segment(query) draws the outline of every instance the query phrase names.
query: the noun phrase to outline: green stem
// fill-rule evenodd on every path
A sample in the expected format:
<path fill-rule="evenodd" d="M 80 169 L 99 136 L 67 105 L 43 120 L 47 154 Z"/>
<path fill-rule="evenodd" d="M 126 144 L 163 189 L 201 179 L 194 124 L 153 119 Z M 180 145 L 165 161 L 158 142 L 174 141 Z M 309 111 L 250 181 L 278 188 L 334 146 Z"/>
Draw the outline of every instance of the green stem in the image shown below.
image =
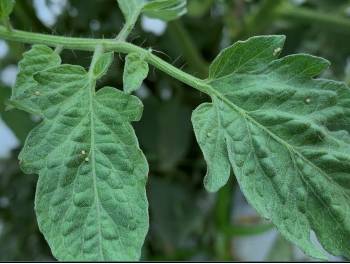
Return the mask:
<path fill-rule="evenodd" d="M 188 4 L 188 15 L 194 17 L 201 17 L 207 13 L 213 4 L 214 2 L 214 0 L 199 0 L 195 1 L 190 1 Z"/>
<path fill-rule="evenodd" d="M 135 26 L 136 23 L 139 17 L 141 10 L 141 9 L 136 12 L 137 11 L 132 11 L 134 12 L 132 16 L 128 17 L 126 20 L 126 22 L 123 27 L 119 33 L 116 38 L 117 41 L 126 41 L 131 32 Z"/>
<path fill-rule="evenodd" d="M 54 51 L 56 54 L 60 54 L 62 52 L 63 48 L 63 46 L 60 45 L 56 46 L 56 47 Z"/>
<path fill-rule="evenodd" d="M 282 0 L 266 0 L 261 2 L 261 4 L 257 10 L 251 15 L 246 17 L 245 25 L 236 37 L 239 38 L 245 38 L 250 36 L 259 34 L 265 31 L 275 20 L 277 15 L 275 11 L 283 4 Z"/>
<path fill-rule="evenodd" d="M 248 226 L 240 225 L 233 225 L 225 228 L 224 231 L 227 235 L 234 236 L 248 236 L 259 235 L 264 233 L 274 228 L 274 225 L 269 223 L 265 223 L 267 224 L 246 225 Z"/>
<path fill-rule="evenodd" d="M 231 214 L 233 207 L 233 196 L 235 189 L 234 184 L 234 180 L 231 178 L 227 184 L 222 188 L 221 188 L 217 194 L 217 198 L 215 208 L 215 218 L 216 226 L 218 229 L 218 234 L 216 238 L 216 254 L 218 259 L 222 261 L 227 261 L 232 260 L 231 243 L 232 240 L 230 234 L 226 233 L 226 229 L 231 226 Z"/>
<path fill-rule="evenodd" d="M 94 51 L 92 60 L 90 65 L 89 72 L 90 79 L 92 80 L 96 79 L 92 76 L 94 75 L 93 72 L 96 64 L 98 60 L 101 56 L 103 53 L 103 46 L 101 45 L 97 45 Z"/>
<path fill-rule="evenodd" d="M 11 24 L 9 19 L 8 18 L 4 18 L 3 21 L 3 23 L 5 27 L 8 31 L 12 31 L 13 29 L 12 25 Z"/>
<path fill-rule="evenodd" d="M 126 23 L 123 27 L 119 33 L 116 38 L 117 41 L 125 41 L 131 32 L 135 24 L 134 23 L 130 25 L 131 24 Z"/>
<path fill-rule="evenodd" d="M 97 45 L 101 45 L 105 51 L 112 51 L 126 54 L 135 52 L 144 55 L 147 62 L 162 71 L 184 83 L 198 90 L 208 94 L 210 87 L 201 79 L 195 77 L 177 68 L 158 57 L 147 50 L 126 42 L 113 39 L 104 39 L 82 38 L 67 37 L 44 34 L 35 33 L 17 30 L 9 31 L 4 27 L 0 25 L 0 39 L 30 44 L 41 44 L 53 47 L 61 46 L 66 49 L 70 49 L 88 51 L 94 51 Z"/>
<path fill-rule="evenodd" d="M 280 17 L 303 23 L 310 23 L 315 24 L 323 28 L 328 30 L 335 31 L 343 33 L 350 34 L 350 19 L 344 18 L 340 15 L 333 14 L 327 13 L 320 11 L 315 11 L 311 9 L 302 7 L 296 7 L 289 4 L 287 5 L 283 5 L 279 10 L 278 8 L 277 13 Z"/>

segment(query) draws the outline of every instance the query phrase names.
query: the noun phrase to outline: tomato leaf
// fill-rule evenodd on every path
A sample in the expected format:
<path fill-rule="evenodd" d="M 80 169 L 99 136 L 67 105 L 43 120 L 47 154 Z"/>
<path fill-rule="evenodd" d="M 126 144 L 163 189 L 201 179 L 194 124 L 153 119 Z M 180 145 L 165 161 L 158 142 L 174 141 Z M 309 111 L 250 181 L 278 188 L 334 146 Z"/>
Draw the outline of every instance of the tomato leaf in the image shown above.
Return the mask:
<path fill-rule="evenodd" d="M 186 4 L 187 6 L 187 0 L 154 0 L 150 1 L 142 0 L 117 0 L 120 8 L 126 20 L 126 24 L 132 24 L 129 22 L 135 21 L 140 14 L 143 13 L 148 16 L 166 21 L 174 20 L 183 15 L 187 12 Z"/>
<path fill-rule="evenodd" d="M 180 17 L 185 14 L 186 14 L 187 10 L 187 1 L 185 0 L 153 0 L 155 1 L 150 1 L 144 6 L 143 11 L 144 14 L 150 17 L 157 18 L 165 21 L 169 21 L 174 20 Z"/>
<path fill-rule="evenodd" d="M 94 64 L 93 72 L 94 78 L 97 79 L 101 78 L 102 76 L 106 74 L 110 66 L 113 61 L 113 56 L 114 56 L 113 52 L 109 52 L 107 53 L 103 53 L 97 60 L 95 66 Z"/>
<path fill-rule="evenodd" d="M 145 1 L 143 0 L 117 0 L 119 7 L 121 10 L 125 18 L 126 22 L 126 24 L 128 24 L 133 21 L 136 21 L 142 10 L 145 4 Z"/>
<path fill-rule="evenodd" d="M 12 12 L 15 5 L 15 0 L 1 0 L 0 3 L 0 20 L 3 20 L 8 18 Z"/>
<path fill-rule="evenodd" d="M 125 92 L 130 93 L 140 88 L 144 79 L 147 77 L 149 71 L 149 67 L 147 63 L 142 56 L 136 53 L 131 53 L 126 56 L 126 58 L 123 77 L 124 89 Z"/>
<path fill-rule="evenodd" d="M 287 239 L 293 242 L 311 256 L 317 258 L 325 258 L 324 253 L 309 240 L 312 230 L 324 248 L 334 255 L 350 257 L 350 228 L 349 211 L 350 187 L 349 183 L 350 159 L 350 89 L 343 83 L 315 78 L 330 65 L 325 59 L 303 54 L 293 55 L 277 59 L 285 38 L 281 36 L 261 36 L 251 38 L 246 41 L 237 43 L 221 52 L 210 67 L 210 76 L 207 82 L 212 101 L 198 107 L 193 114 L 192 120 L 196 136 L 208 165 L 208 171 L 205 181 L 206 188 L 210 191 L 216 191 L 227 182 L 231 166 L 243 192 L 252 206 L 264 217 L 270 219 Z"/>
<path fill-rule="evenodd" d="M 42 45 L 35 45 L 28 52 L 24 53 L 23 58 L 19 63 L 19 73 L 18 73 L 15 85 L 12 90 L 11 104 L 18 108 L 38 115 L 40 111 L 37 105 L 33 102 L 32 98 L 36 96 L 34 95 L 39 92 L 37 89 L 37 83 L 33 77 L 36 72 L 42 71 L 52 67 L 60 65 L 61 61 L 60 56 L 56 53 L 52 51 L 49 47 Z"/>
<path fill-rule="evenodd" d="M 47 62 L 46 57 L 56 57 L 53 51 L 44 46 L 34 46 L 32 50 L 25 55 L 20 74 L 27 77 L 30 82 L 27 86 L 22 85 L 15 87 L 14 92 L 27 95 L 22 99 L 16 97 L 17 105 L 37 111 L 43 119 L 42 123 L 31 131 L 19 156 L 22 169 L 27 173 L 39 173 L 35 202 L 35 206 L 39 227 L 47 240 L 55 257 L 63 261 L 100 261 L 137 260 L 148 229 L 148 205 L 146 197 L 145 187 L 148 171 L 147 161 L 139 147 L 138 142 L 130 122 L 140 120 L 143 107 L 141 101 L 136 97 L 124 93 L 112 87 L 105 87 L 95 92 L 96 78 L 102 75 L 110 63 L 111 53 L 103 54 L 87 73 L 83 67 L 72 65 L 59 65 L 43 69 Z"/>

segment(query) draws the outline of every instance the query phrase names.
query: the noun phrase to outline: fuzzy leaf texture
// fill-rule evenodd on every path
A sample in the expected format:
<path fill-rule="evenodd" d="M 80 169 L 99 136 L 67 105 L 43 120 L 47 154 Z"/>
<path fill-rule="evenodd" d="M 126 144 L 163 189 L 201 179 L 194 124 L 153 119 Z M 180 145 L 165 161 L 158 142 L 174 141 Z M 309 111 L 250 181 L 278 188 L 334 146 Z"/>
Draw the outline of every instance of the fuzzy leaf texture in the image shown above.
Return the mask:
<path fill-rule="evenodd" d="M 128 93 L 130 93 L 140 88 L 144 79 L 147 77 L 149 71 L 149 67 L 147 62 L 146 62 L 142 56 L 136 53 L 131 53 L 126 56 L 126 58 L 123 76 L 124 91 Z"/>
<path fill-rule="evenodd" d="M 7 19 L 10 15 L 12 12 L 15 5 L 15 0 L 1 0 L 0 3 L 0 20 Z"/>
<path fill-rule="evenodd" d="M 192 120 L 196 136 L 208 165 L 205 186 L 210 191 L 216 191 L 226 183 L 232 169 L 244 194 L 251 205 L 264 217 L 270 219 L 287 239 L 293 242 L 309 255 L 316 258 L 325 259 L 324 252 L 310 241 L 310 235 L 313 231 L 324 248 L 332 254 L 350 258 L 350 210 L 349 206 L 350 192 L 350 90 L 344 83 L 315 78 L 329 66 L 329 62 L 322 58 L 301 54 L 277 58 L 282 49 L 285 37 L 281 36 L 263 36 L 250 38 L 246 41 L 237 43 L 221 52 L 211 65 L 208 87 L 213 102 L 200 105 L 193 113 Z"/>
<path fill-rule="evenodd" d="M 165 21 L 169 21 L 174 20 L 180 17 L 185 14 L 186 14 L 187 10 L 187 0 L 152 0 L 154 1 L 150 1 L 144 6 L 143 11 L 144 14 L 150 17 L 157 18 Z"/>
<path fill-rule="evenodd" d="M 103 54 L 91 68 L 89 72 L 79 66 L 60 64 L 59 56 L 46 46 L 37 45 L 25 54 L 20 66 L 20 71 L 17 83 L 13 90 L 13 101 L 23 109 L 29 109 L 41 115 L 43 122 L 31 131 L 19 156 L 22 169 L 27 173 L 39 173 L 36 193 L 35 206 L 39 227 L 49 244 L 54 256 L 61 261 L 122 261 L 139 259 L 142 245 L 148 229 L 148 203 L 146 197 L 145 187 L 148 171 L 148 166 L 145 158 L 139 147 L 138 142 L 130 122 L 140 120 L 143 107 L 141 101 L 135 97 L 124 93 L 112 87 L 105 87 L 95 92 L 95 82 L 106 70 L 111 61 L 111 53 Z"/>
<path fill-rule="evenodd" d="M 117 0 L 120 8 L 126 20 L 127 25 L 131 21 L 133 21 L 142 13 L 150 17 L 157 18 L 166 21 L 170 21 L 178 18 L 183 15 L 187 12 L 187 0 L 153 0 L 149 1 L 143 0 Z"/>

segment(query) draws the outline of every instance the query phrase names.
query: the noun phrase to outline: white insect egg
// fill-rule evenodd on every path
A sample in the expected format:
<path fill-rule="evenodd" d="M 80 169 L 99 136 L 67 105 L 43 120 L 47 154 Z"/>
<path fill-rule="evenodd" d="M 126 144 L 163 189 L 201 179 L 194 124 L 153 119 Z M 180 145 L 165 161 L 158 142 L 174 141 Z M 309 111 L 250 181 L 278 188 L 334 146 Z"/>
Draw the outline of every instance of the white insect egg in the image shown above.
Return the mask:
<path fill-rule="evenodd" d="M 306 98 L 305 101 L 305 103 L 310 104 L 311 103 L 311 99 L 310 98 Z"/>
<path fill-rule="evenodd" d="M 85 149 L 84 151 L 83 149 L 81 152 L 82 155 L 85 155 L 86 153 Z"/>
<path fill-rule="evenodd" d="M 89 160 L 88 156 L 87 158 L 86 156 L 85 161 L 88 162 Z"/>
<path fill-rule="evenodd" d="M 39 96 L 40 94 L 39 90 L 38 92 L 37 90 L 35 93 L 36 96 Z"/>

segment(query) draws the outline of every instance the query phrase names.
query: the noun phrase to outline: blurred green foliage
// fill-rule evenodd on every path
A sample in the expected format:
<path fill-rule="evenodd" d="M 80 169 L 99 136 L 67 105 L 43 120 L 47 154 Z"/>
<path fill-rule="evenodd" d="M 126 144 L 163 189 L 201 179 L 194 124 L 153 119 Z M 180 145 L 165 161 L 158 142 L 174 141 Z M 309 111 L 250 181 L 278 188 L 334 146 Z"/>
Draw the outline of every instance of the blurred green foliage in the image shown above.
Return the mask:
<path fill-rule="evenodd" d="M 257 236 L 271 229 L 271 225 L 256 217 L 245 217 L 234 214 L 234 208 L 241 206 L 234 197 L 238 189 L 233 181 L 217 194 L 205 193 L 202 183 L 206 170 L 202 155 L 195 141 L 190 121 L 191 111 L 199 104 L 207 100 L 206 96 L 151 68 L 149 76 L 137 94 L 143 100 L 145 107 L 143 118 L 135 127 L 141 145 L 150 163 L 148 190 L 151 227 L 143 250 L 143 260 L 242 260 L 240 253 L 236 249 L 236 240 L 243 236 Z M 349 56 L 350 52 L 350 0 L 310 0 L 300 1 L 276 0 L 189 0 L 188 14 L 178 21 L 168 23 L 165 33 L 157 36 L 143 30 L 140 21 L 131 36 L 132 42 L 146 48 L 150 47 L 164 59 L 198 77 L 206 77 L 208 63 L 217 55 L 220 50 L 238 40 L 259 34 L 285 34 L 287 38 L 285 54 L 305 52 L 324 57 L 332 62 L 332 66 L 325 74 L 329 77 L 350 82 Z M 38 230 L 34 213 L 34 194 L 37 175 L 24 175 L 19 169 L 17 158 L 19 148 L 11 153 L 10 157 L 0 161 L 0 260 L 52 260 L 49 248 Z M 37 16 L 31 0 L 17 1 L 11 21 L 15 28 L 32 31 L 65 35 L 113 38 L 123 25 L 123 18 L 114 0 L 70 0 L 52 28 L 44 25 Z M 22 144 L 26 136 L 35 123 L 36 118 L 17 110 L 7 109 L 6 104 L 10 91 L 3 82 L 0 88 L 0 112 L 2 120 L 10 127 Z M 295 260 L 290 243 L 278 237 L 265 259 L 282 261 Z M 122 70 L 124 59 L 117 56 L 108 74 L 99 84 L 122 87 Z M 28 46 L 9 42 L 10 52 L 0 61 L 0 70 L 17 63 Z M 64 62 L 88 66 L 91 57 L 88 53 L 65 50 L 62 54 Z M 0 139 L 0 148 L 4 139 Z"/>

